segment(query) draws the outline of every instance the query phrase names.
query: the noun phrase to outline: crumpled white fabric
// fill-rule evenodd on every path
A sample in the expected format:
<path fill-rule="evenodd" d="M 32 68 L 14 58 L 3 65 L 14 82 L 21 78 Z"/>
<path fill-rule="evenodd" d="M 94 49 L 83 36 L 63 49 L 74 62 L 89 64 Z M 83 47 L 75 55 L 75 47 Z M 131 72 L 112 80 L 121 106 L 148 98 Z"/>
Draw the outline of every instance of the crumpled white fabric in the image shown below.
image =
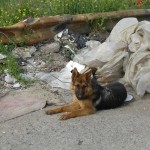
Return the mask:
<path fill-rule="evenodd" d="M 145 93 L 146 92 L 150 93 L 150 22 L 146 21 L 142 21 L 141 23 L 140 21 L 136 29 L 135 33 L 132 34 L 130 38 L 131 38 L 131 43 L 130 41 L 129 48 L 130 52 L 133 52 L 130 57 L 128 64 L 125 70 L 125 81 L 129 83 L 136 91 L 138 95 L 143 96 Z"/>

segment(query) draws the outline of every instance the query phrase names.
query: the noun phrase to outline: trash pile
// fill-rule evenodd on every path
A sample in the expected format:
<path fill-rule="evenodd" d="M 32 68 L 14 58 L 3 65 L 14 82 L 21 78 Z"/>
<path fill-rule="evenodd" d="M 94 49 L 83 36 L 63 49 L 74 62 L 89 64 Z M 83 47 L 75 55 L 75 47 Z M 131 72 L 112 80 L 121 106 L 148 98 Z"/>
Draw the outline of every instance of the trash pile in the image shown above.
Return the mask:
<path fill-rule="evenodd" d="M 70 52 L 74 54 L 73 61 L 68 63 L 65 68 L 60 71 L 61 72 L 51 73 L 47 74 L 47 78 L 52 77 L 52 79 L 48 81 L 46 77 L 42 76 L 42 73 L 38 73 L 37 76 L 40 79 L 47 81 L 50 86 L 55 87 L 59 87 L 67 89 L 69 88 L 70 79 L 71 75 L 70 71 L 75 67 L 80 70 L 83 70 L 80 68 L 93 67 L 97 69 L 96 76 L 99 82 L 104 85 L 113 82 L 117 81 L 123 77 L 124 83 L 128 83 L 128 84 L 133 87 L 138 95 L 143 96 L 146 92 L 150 93 L 150 34 L 150 21 L 144 21 L 138 22 L 137 18 L 124 18 L 118 22 L 111 32 L 108 38 L 102 44 L 98 41 L 90 40 L 85 42 L 86 47 L 80 49 L 80 51 L 76 51 L 70 46 L 66 46 Z M 63 37 L 63 34 L 60 35 L 55 35 L 55 39 L 59 40 L 56 36 Z"/>
<path fill-rule="evenodd" d="M 122 79 L 121 81 L 130 85 L 135 90 L 138 95 L 143 96 L 146 92 L 150 93 L 150 27 L 150 21 L 143 21 L 139 22 L 136 18 L 124 18 L 118 22 L 104 42 L 104 39 L 95 40 L 89 36 L 79 34 L 69 30 L 70 29 L 66 29 L 59 33 L 55 35 L 54 40 L 49 42 L 41 43 L 35 46 L 23 47 L 17 47 L 12 51 L 12 55 L 16 57 L 19 65 L 23 67 L 26 71 L 26 73 L 21 74 L 22 77 L 36 80 L 45 81 L 49 86 L 54 87 L 59 87 L 65 89 L 69 89 L 71 80 L 71 70 L 75 67 L 82 72 L 87 69 L 91 67 L 97 69 L 95 74 L 100 84 L 105 85 Z M 6 71 L 4 74 L 0 74 L 0 89 L 3 89 L 2 85 L 7 88 L 20 88 L 23 86 Z M 0 54 L 0 63 L 6 59 L 5 55 Z"/>
<path fill-rule="evenodd" d="M 35 81 L 34 83 L 36 83 L 36 77 L 34 76 L 39 72 L 46 72 L 44 73 L 50 72 L 59 71 L 63 68 L 64 68 L 67 62 L 66 61 L 64 57 L 59 53 L 60 45 L 58 42 L 53 42 L 45 41 L 45 43 L 40 43 L 34 46 L 21 47 L 17 46 L 13 49 L 10 55 L 16 58 L 16 64 L 17 64 L 23 68 L 23 69 L 25 71 L 18 75 L 27 80 L 31 80 Z M 0 73 L 0 97 L 4 93 L 8 91 L 21 89 L 26 88 L 27 88 L 26 85 L 22 84 L 21 82 L 14 78 L 6 68 L 5 71 Z M 8 60 L 7 61 L 7 56 L 1 54 L 0 57 L 0 64 L 1 66 L 6 64 Z"/>

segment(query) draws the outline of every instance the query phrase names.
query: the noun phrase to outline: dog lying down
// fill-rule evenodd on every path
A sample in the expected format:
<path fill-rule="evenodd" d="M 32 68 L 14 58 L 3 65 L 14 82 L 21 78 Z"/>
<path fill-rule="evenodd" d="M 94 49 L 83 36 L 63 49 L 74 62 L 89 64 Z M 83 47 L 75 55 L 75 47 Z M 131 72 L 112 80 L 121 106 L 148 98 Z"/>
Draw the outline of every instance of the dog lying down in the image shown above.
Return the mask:
<path fill-rule="evenodd" d="M 113 84 L 110 84 L 104 87 L 97 83 L 96 79 L 93 76 L 91 79 L 92 74 L 92 70 L 90 70 L 84 73 L 79 73 L 75 67 L 71 72 L 72 72 L 72 78 L 71 87 L 70 87 L 73 97 L 73 99 L 71 103 L 60 106 L 56 108 L 52 109 L 46 111 L 47 114 L 50 115 L 63 112 L 68 112 L 62 115 L 61 114 L 60 120 L 64 120 L 77 117 L 82 116 L 93 114 L 98 110 L 105 109 L 109 109 L 118 107 L 122 105 L 127 97 L 127 93 L 126 89 L 122 83 L 117 82 Z"/>

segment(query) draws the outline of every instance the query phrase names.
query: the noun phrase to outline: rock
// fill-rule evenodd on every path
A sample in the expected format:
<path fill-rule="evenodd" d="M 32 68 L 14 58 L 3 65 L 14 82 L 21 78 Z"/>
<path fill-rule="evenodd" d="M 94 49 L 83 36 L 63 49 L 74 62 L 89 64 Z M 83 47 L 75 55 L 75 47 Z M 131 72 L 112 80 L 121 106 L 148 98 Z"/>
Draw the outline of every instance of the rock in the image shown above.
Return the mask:
<path fill-rule="evenodd" d="M 10 83 L 11 83 L 11 84 L 16 82 L 17 80 L 9 74 L 7 73 L 6 72 L 5 81 L 5 82 Z"/>
<path fill-rule="evenodd" d="M 8 89 L 12 87 L 12 84 L 10 84 L 6 82 L 4 83 L 4 87 L 8 88 Z"/>
<path fill-rule="evenodd" d="M 5 57 L 6 59 L 6 56 L 0 53 L 0 60 L 4 59 Z"/>
<path fill-rule="evenodd" d="M 40 72 L 35 75 L 37 79 L 44 81 L 48 83 L 49 83 L 57 78 L 58 78 L 59 74 L 59 72 L 52 72 L 50 73 Z"/>
<path fill-rule="evenodd" d="M 33 46 L 29 47 L 28 48 L 31 55 L 36 52 L 37 49 Z"/>
<path fill-rule="evenodd" d="M 20 83 L 15 83 L 13 86 L 13 88 L 19 88 L 21 86 Z"/>
<path fill-rule="evenodd" d="M 31 46 L 26 48 L 22 47 L 19 47 L 15 48 L 12 52 L 13 55 L 20 58 L 20 57 L 24 59 L 29 58 L 31 58 L 32 54 L 36 51 L 36 48 L 33 46 Z"/>
<path fill-rule="evenodd" d="M 53 52 L 56 52 L 54 53 L 59 52 L 60 48 L 60 43 L 59 42 L 56 42 L 48 44 L 42 46 L 41 48 L 40 46 L 40 50 L 46 54 L 49 54 Z"/>
<path fill-rule="evenodd" d="M 34 79 L 34 75 L 31 73 L 23 73 L 19 74 L 22 75 L 20 76 L 26 79 L 28 79 L 31 80 L 29 79 L 33 80 Z"/>

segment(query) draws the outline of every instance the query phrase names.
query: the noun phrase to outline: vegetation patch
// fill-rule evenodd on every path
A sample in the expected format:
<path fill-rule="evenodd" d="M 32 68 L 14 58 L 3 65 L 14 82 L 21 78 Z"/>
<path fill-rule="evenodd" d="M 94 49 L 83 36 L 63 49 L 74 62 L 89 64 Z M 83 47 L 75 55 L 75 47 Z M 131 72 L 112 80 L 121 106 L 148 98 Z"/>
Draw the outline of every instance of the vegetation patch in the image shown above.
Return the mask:
<path fill-rule="evenodd" d="M 87 13 L 102 12 L 106 12 L 113 11 L 130 9 L 141 8 L 149 8 L 150 6 L 149 0 L 12 0 L 7 0 L 3 1 L 1 0 L 0 3 L 0 26 L 12 25 L 12 24 L 16 23 L 24 18 L 31 17 L 35 18 L 36 17 L 44 16 L 48 16 L 64 14 L 80 14 Z"/>
<path fill-rule="evenodd" d="M 19 74 L 25 72 L 25 71 L 17 62 L 17 58 L 15 58 L 15 57 L 11 55 L 11 52 L 14 47 L 15 46 L 11 44 L 7 45 L 0 44 L 0 54 L 2 54 L 6 56 L 6 58 L 0 62 L 0 73 L 4 73 L 5 70 L 8 70 L 6 71 L 20 82 L 26 85 L 32 83 L 33 81 L 29 79 L 24 78 Z"/>

